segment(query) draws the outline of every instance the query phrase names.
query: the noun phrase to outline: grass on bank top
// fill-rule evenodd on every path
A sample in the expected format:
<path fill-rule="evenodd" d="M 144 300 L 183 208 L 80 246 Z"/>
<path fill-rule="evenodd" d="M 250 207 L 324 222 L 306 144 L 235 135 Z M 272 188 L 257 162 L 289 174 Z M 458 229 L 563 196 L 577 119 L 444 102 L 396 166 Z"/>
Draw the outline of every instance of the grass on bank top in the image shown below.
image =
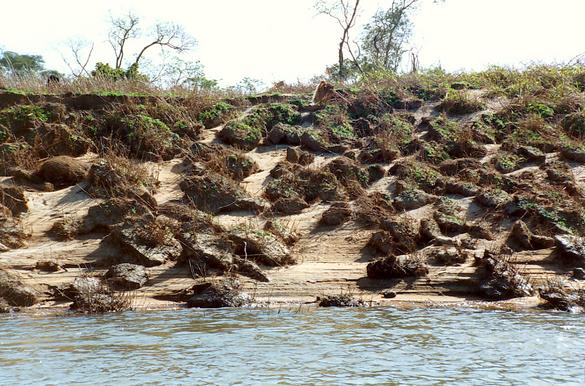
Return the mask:
<path fill-rule="evenodd" d="M 488 97 L 525 98 L 536 98 L 540 104 L 532 107 L 537 110 L 544 106 L 543 112 L 547 113 L 546 106 L 554 109 L 555 105 L 562 106 L 574 102 L 575 96 L 585 92 L 585 64 L 573 65 L 533 65 L 521 69 L 493 66 L 484 71 L 449 73 L 439 68 L 424 69 L 416 73 L 397 74 L 387 71 L 373 71 L 364 75 L 357 82 L 350 84 L 335 84 L 354 94 L 367 89 L 376 92 L 387 101 L 407 97 L 425 100 L 440 100 L 449 95 L 457 95 L 451 90 L 482 89 Z M 21 76 L 0 74 L 0 91 L 18 94 L 91 94 L 109 96 L 205 97 L 229 98 L 242 97 L 243 93 L 233 88 L 227 88 L 207 90 L 195 90 L 182 87 L 162 88 L 152 83 L 136 80 L 118 80 L 90 77 L 81 77 L 74 79 L 63 79 L 58 83 L 48 84 L 43 77 L 31 74 Z M 310 94 L 317 84 L 315 79 L 304 83 L 299 81 L 295 83 L 276 82 L 265 92 L 270 94 L 279 93 Z"/>

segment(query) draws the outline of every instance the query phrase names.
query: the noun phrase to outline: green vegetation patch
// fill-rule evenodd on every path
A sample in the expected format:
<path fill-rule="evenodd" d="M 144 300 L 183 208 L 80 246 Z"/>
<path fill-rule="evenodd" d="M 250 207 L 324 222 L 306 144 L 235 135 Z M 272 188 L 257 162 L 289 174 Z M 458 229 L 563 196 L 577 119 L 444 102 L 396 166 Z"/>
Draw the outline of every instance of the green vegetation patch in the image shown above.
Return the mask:
<path fill-rule="evenodd" d="M 531 113 L 535 114 L 543 118 L 550 118 L 554 116 L 555 112 L 553 108 L 544 103 L 538 102 L 531 102 L 527 104 L 527 111 Z"/>
<path fill-rule="evenodd" d="M 41 107 L 34 105 L 18 105 L 3 109 L 0 112 L 0 124 L 9 129 L 18 129 L 32 126 L 37 122 L 47 122 L 50 118 L 50 113 Z"/>
<path fill-rule="evenodd" d="M 232 116 L 235 111 L 235 107 L 227 102 L 220 101 L 208 109 L 201 111 L 198 115 L 198 120 L 204 124 L 208 128 L 218 125 L 225 121 L 227 118 Z"/>
<path fill-rule="evenodd" d="M 93 124 L 94 117 L 85 116 L 85 127 L 91 129 L 89 131 L 95 130 L 95 136 L 112 135 L 120 139 L 128 148 L 134 157 L 151 159 L 154 156 L 160 156 L 164 158 L 171 156 L 179 138 L 177 134 L 173 133 L 169 126 L 159 119 L 150 116 L 142 113 L 129 113 L 124 111 L 112 110 L 103 117 L 103 124 L 101 119 Z"/>
<path fill-rule="evenodd" d="M 520 166 L 524 161 L 524 159 L 515 154 L 511 153 L 505 153 L 497 155 L 495 162 L 495 166 L 497 170 L 503 173 L 509 173 L 516 170 L 520 168 Z"/>
<path fill-rule="evenodd" d="M 429 142 L 425 142 L 422 144 L 421 155 L 423 159 L 434 164 L 438 164 L 442 162 L 451 158 L 444 145 L 436 142 L 431 141 Z"/>
<path fill-rule="evenodd" d="M 537 215 L 542 220 L 553 225 L 563 232 L 569 233 L 573 233 L 575 229 L 573 226 L 569 225 L 570 221 L 566 216 L 557 209 L 543 206 L 531 200 L 523 198 L 519 198 L 517 203 L 518 207 L 529 212 Z"/>
<path fill-rule="evenodd" d="M 399 145 L 404 145 L 408 143 L 412 140 L 413 134 L 413 125 L 409 122 L 405 120 L 394 114 L 388 113 L 379 118 L 378 125 L 378 130 L 384 133 L 390 134 L 395 140 L 395 143 Z"/>
<path fill-rule="evenodd" d="M 357 137 L 357 136 L 353 128 L 347 111 L 342 106 L 330 104 L 315 114 L 315 126 L 331 134 L 335 138 L 339 140 L 344 139 L 352 139 Z"/>

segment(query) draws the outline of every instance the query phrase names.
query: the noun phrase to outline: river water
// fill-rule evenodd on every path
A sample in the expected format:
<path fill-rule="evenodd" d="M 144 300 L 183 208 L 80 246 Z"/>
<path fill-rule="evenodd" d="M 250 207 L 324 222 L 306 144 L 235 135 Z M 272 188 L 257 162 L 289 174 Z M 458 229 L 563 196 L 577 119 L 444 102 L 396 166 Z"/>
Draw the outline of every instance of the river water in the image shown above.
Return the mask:
<path fill-rule="evenodd" d="M 303 312 L 249 309 L 132 312 L 98 316 L 44 317 L 21 315 L 0 316 L 0 384 L 291 384 L 585 384 L 585 316 L 565 313 L 520 313 L 463 309 L 426 309 L 400 310 L 392 308 L 368 309 L 319 309 Z"/>

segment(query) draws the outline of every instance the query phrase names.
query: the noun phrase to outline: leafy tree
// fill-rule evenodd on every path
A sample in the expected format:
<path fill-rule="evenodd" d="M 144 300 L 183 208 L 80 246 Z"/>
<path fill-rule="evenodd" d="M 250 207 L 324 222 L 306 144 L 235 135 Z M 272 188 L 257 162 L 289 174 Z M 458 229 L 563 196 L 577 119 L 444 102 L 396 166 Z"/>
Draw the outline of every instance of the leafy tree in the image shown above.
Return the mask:
<path fill-rule="evenodd" d="M 198 61 L 188 61 L 176 56 L 163 66 L 162 70 L 156 78 L 152 81 L 156 81 L 167 87 L 184 87 L 196 90 L 209 90 L 217 88 L 217 80 L 208 79 L 205 75 L 203 65 Z"/>
<path fill-rule="evenodd" d="M 4 51 L 0 59 L 0 69 L 6 72 L 20 73 L 29 72 L 41 72 L 44 68 L 44 59 L 39 55 L 32 55 L 20 54 L 10 51 Z"/>
<path fill-rule="evenodd" d="M 363 61 L 372 67 L 384 69 L 393 71 L 397 71 L 406 50 L 405 45 L 410 37 L 412 28 L 412 24 L 409 12 L 416 4 L 418 0 L 394 0 L 388 9 L 382 9 L 377 11 L 370 21 L 364 28 L 364 36 L 361 43 L 361 50 L 364 55 Z"/>
<path fill-rule="evenodd" d="M 258 92 L 264 85 L 261 80 L 255 79 L 249 77 L 245 77 L 235 86 L 235 90 L 236 90 L 245 94 L 254 94 Z"/>
<path fill-rule="evenodd" d="M 125 79 L 140 80 L 147 81 L 148 77 L 145 75 L 140 73 L 137 64 L 132 64 L 129 68 L 125 70 L 121 68 L 113 68 L 107 63 L 98 62 L 94 71 L 91 72 L 91 75 L 98 78 L 108 79 L 116 81 L 118 80 Z"/>

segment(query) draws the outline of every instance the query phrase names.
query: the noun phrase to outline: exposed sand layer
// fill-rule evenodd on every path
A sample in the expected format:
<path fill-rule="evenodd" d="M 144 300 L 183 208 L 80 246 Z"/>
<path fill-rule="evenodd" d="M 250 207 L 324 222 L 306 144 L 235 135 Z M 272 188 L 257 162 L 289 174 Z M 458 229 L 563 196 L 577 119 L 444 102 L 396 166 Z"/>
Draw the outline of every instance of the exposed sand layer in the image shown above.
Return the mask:
<path fill-rule="evenodd" d="M 367 279 L 366 267 L 373 257 L 366 245 L 375 229 L 367 229 L 352 220 L 337 228 L 319 225 L 321 215 L 331 204 L 317 202 L 297 215 L 285 216 L 280 218 L 301 236 L 291 250 L 298 264 L 264 270 L 271 281 L 264 283 L 241 277 L 245 291 L 253 295 L 259 305 L 275 307 L 293 307 L 303 304 L 313 304 L 318 296 L 350 293 L 372 304 L 411 305 L 475 305 L 483 307 L 522 308 L 538 305 L 537 297 L 531 297 L 501 302 L 485 302 L 479 299 L 477 270 L 472 257 L 462 264 L 450 266 L 430 264 L 430 271 L 427 277 L 386 280 Z M 0 253 L 0 267 L 18 272 L 27 284 L 36 290 L 41 301 L 32 310 L 69 306 L 69 301 L 55 302 L 50 294 L 51 288 L 66 285 L 88 269 L 97 274 L 105 273 L 99 262 L 117 253 L 100 244 L 104 234 L 99 233 L 91 234 L 69 241 L 55 241 L 46 234 L 57 220 L 69 217 L 79 218 L 86 214 L 88 209 L 101 201 L 86 193 L 83 184 L 51 192 L 26 191 L 29 211 L 21 215 L 21 226 L 31 234 L 24 247 Z M 173 308 L 183 304 L 171 301 L 203 279 L 193 279 L 186 267 L 176 267 L 173 261 L 147 269 L 150 279 L 147 285 L 134 292 L 134 308 Z M 561 266 L 552 258 L 553 249 L 515 252 L 510 259 L 535 286 L 544 282 L 550 277 L 570 275 L 570 268 Z M 266 183 L 272 180 L 268 173 L 277 163 L 285 158 L 287 146 L 260 146 L 246 154 L 260 166 L 257 171 L 240 183 L 251 196 L 262 197 Z M 183 166 L 179 158 L 163 162 L 145 164 L 160 182 L 155 197 L 159 205 L 181 199 L 184 195 L 179 186 Z M 234 212 L 214 217 L 220 224 L 228 228 L 251 222 L 261 226 L 265 220 L 250 212 Z M 392 193 L 396 177 L 387 175 L 367 188 L 371 192 Z M 470 198 L 454 197 L 467 215 L 467 220 L 475 220 L 482 214 Z M 36 262 L 55 259 L 64 269 L 49 274 L 35 269 Z M 203 131 L 201 143 L 219 143 L 216 137 L 222 126 Z M 585 165 L 573 165 L 572 170 L 578 183 L 585 188 Z M 426 104 L 414 113 L 417 121 L 434 114 L 433 105 Z M 333 154 L 318 154 L 313 166 L 321 166 L 340 156 Z M 486 164 L 496 153 L 500 145 L 486 145 L 488 152 L 480 161 Z M 424 207 L 402 214 L 419 220 L 428 208 Z M 388 288 L 396 292 L 396 298 L 384 299 L 380 292 Z M 490 243 L 499 243 L 505 235 L 498 235 L 497 239 L 480 245 L 483 249 Z M 535 168 L 529 165 L 516 174 Z M 399 159 L 384 167 L 386 172 Z M 94 155 L 88 154 L 83 159 L 91 159 Z M 547 154 L 549 160 L 557 154 Z M 425 132 L 421 131 L 416 134 L 422 136 Z M 472 119 L 468 116 L 459 119 Z"/>

